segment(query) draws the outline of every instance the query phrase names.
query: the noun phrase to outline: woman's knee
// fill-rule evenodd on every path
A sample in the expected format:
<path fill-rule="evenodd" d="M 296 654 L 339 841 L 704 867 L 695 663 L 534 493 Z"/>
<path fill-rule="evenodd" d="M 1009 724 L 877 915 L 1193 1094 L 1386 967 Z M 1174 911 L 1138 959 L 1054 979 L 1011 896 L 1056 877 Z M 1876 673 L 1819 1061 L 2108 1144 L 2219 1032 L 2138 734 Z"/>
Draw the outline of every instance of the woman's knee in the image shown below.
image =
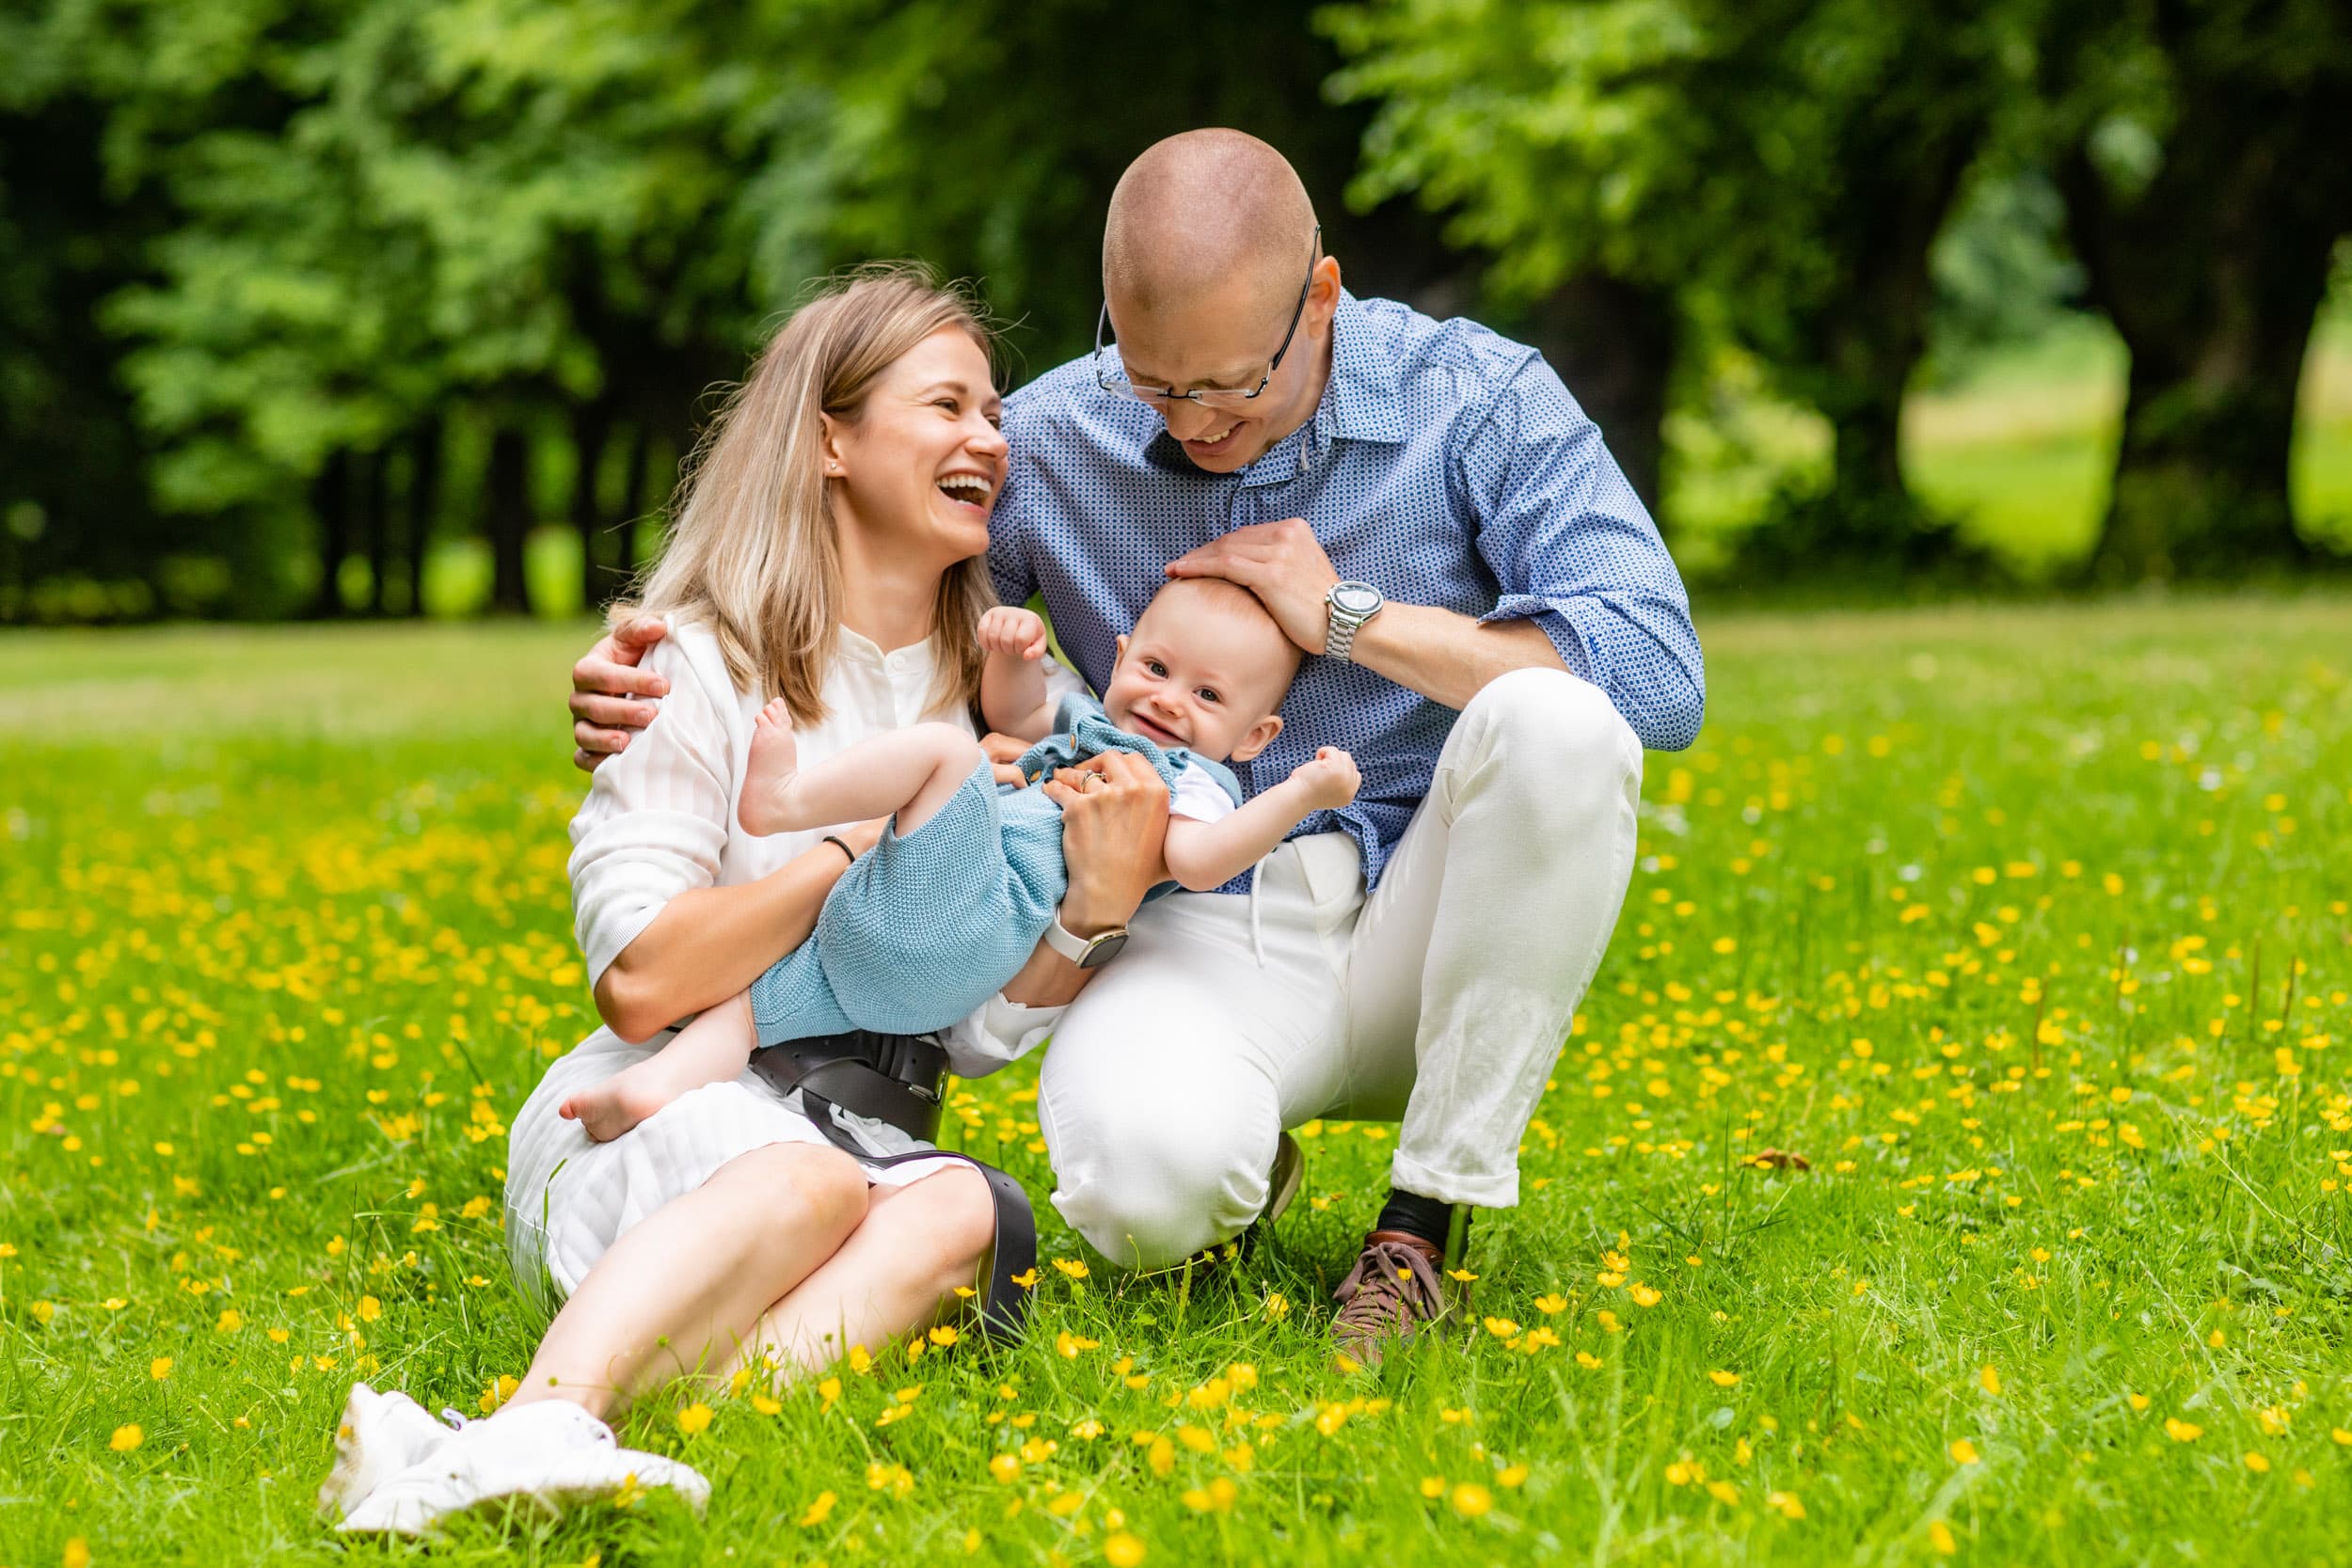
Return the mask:
<path fill-rule="evenodd" d="M 863 1220 L 868 1205 L 868 1187 L 864 1171 L 852 1158 L 841 1150 L 804 1144 L 772 1144 L 730 1160 L 716 1177 L 746 1196 L 756 1217 L 757 1242 L 796 1248 L 813 1233 L 831 1237 L 836 1245 Z"/>
<path fill-rule="evenodd" d="M 987 1250 L 994 1238 L 995 1210 L 993 1194 L 985 1179 L 973 1167 L 960 1164 L 917 1180 L 891 1196 L 887 1208 L 895 1222 L 913 1228 L 905 1238 L 921 1256 L 936 1258 L 950 1265 L 953 1272 L 965 1273 Z"/>

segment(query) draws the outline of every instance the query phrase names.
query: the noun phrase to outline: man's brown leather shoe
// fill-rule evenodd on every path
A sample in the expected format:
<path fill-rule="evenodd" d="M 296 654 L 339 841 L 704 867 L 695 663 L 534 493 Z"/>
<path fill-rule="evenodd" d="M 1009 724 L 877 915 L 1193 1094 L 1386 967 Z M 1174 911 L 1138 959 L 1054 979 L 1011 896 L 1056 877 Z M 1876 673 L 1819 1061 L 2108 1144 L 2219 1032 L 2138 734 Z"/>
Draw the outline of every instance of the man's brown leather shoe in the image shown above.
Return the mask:
<path fill-rule="evenodd" d="M 1359 1367 L 1376 1367 L 1391 1341 L 1410 1337 L 1422 1327 L 1441 1322 L 1449 1313 L 1439 1269 L 1442 1252 L 1438 1245 L 1407 1232 L 1377 1230 L 1369 1233 L 1356 1266 L 1333 1293 L 1339 1307 L 1331 1331 L 1339 1353 Z"/>

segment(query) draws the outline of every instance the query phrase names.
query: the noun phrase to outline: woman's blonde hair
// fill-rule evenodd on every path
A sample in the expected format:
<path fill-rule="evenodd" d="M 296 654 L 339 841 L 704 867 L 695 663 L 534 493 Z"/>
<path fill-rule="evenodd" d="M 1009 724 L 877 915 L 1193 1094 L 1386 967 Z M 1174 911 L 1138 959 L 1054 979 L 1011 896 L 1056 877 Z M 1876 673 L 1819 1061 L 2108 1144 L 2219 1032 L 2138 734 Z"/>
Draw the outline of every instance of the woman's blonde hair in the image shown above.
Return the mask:
<path fill-rule="evenodd" d="M 761 689 L 787 702 L 797 724 L 815 724 L 827 716 L 820 695 L 835 646 L 844 584 L 836 524 L 821 466 L 821 413 L 854 424 L 876 383 L 900 357 L 943 327 L 959 327 L 993 357 L 995 342 L 981 307 L 963 287 L 942 284 L 919 262 L 870 263 L 821 285 L 771 339 L 696 449 L 673 502 L 670 538 L 640 585 L 637 606 L 615 606 L 615 613 L 651 613 L 707 622 L 715 633 L 738 689 Z M 977 700 L 982 660 L 974 634 L 978 616 L 995 601 L 984 557 L 957 562 L 940 579 L 930 636 L 937 669 L 933 705 Z"/>

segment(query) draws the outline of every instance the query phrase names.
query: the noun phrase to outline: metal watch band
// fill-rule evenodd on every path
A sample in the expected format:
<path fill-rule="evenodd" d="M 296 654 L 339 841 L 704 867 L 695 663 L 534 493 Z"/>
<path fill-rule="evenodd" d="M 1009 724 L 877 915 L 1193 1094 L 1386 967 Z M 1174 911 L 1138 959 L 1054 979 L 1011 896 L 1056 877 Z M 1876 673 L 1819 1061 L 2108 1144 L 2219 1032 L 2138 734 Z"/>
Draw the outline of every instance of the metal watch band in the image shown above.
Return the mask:
<path fill-rule="evenodd" d="M 1351 662 L 1353 643 L 1360 628 L 1385 608 L 1385 600 L 1372 584 L 1347 580 L 1334 585 L 1326 594 L 1327 619 L 1325 657 Z M 1359 590 L 1372 596 L 1371 608 L 1360 611 L 1344 608 L 1338 600 L 1343 590 Z"/>
<path fill-rule="evenodd" d="M 1327 605 L 1327 634 L 1325 657 L 1344 660 L 1350 659 L 1353 641 L 1360 623 L 1350 617 L 1343 616 L 1335 606 Z"/>

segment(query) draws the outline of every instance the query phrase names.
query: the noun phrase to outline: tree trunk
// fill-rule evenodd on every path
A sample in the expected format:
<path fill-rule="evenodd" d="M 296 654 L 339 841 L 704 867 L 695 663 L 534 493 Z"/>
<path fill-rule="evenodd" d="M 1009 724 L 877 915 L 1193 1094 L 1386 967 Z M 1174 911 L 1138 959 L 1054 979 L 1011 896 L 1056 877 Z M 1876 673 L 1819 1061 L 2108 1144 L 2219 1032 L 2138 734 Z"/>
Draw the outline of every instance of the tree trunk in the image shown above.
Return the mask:
<path fill-rule="evenodd" d="M 485 473 L 486 529 L 492 547 L 493 573 L 490 610 L 493 614 L 531 612 L 525 557 L 526 538 L 533 518 L 530 489 L 530 444 L 522 431 L 502 426 L 494 436 Z"/>
<path fill-rule="evenodd" d="M 321 528 L 321 578 L 308 614 L 314 618 L 338 618 L 344 612 L 340 584 L 341 568 L 350 550 L 351 515 L 350 456 L 345 451 L 338 450 L 330 453 L 312 485 L 311 505 Z"/>
<path fill-rule="evenodd" d="M 2183 71 L 2177 135 L 2156 174 L 2135 196 L 2117 192 L 2078 148 L 2061 171 L 2072 235 L 2096 303 L 2107 313 L 2132 355 L 2122 446 L 2092 574 L 2107 581 L 2227 575 L 2307 562 L 2312 550 L 2296 533 L 2289 500 L 2289 457 L 2303 361 L 2327 285 L 2331 245 L 2352 216 L 2352 171 L 2341 115 L 2310 87 L 2299 102 L 2273 78 L 2195 77 L 2196 51 L 2182 48 L 2176 62 Z"/>
<path fill-rule="evenodd" d="M 407 589 L 405 613 L 414 618 L 424 614 L 424 576 L 434 528 L 440 507 L 443 437 L 443 421 L 437 415 L 428 419 L 411 437 L 411 459 L 406 495 L 405 567 Z"/>
<path fill-rule="evenodd" d="M 1570 280 L 1536 305 L 1526 319 L 1529 341 L 1542 352 L 1584 410 L 1600 427 L 1609 450 L 1653 516 L 1658 513 L 1663 421 L 1678 338 L 1678 323 L 1672 292 L 1594 273 Z"/>
<path fill-rule="evenodd" d="M 620 505 L 616 558 L 607 597 L 628 592 L 638 571 L 637 535 L 644 510 L 644 490 L 649 466 L 652 431 L 649 420 L 636 423 L 630 441 Z"/>
<path fill-rule="evenodd" d="M 607 577 L 598 562 L 607 521 L 598 501 L 599 478 L 610 430 L 610 409 L 599 401 L 577 405 L 572 412 L 571 428 L 576 464 L 570 510 L 580 550 L 580 597 L 583 610 L 593 612 L 601 609 L 607 588 Z"/>
<path fill-rule="evenodd" d="M 367 613 L 377 618 L 387 613 L 389 602 L 387 578 L 389 571 L 391 510 L 389 484 L 389 455 L 381 449 L 357 456 L 359 497 L 358 515 L 370 573 Z"/>
<path fill-rule="evenodd" d="M 1851 187 L 1828 236 L 1841 281 L 1814 313 L 1819 404 L 1834 432 L 1833 483 L 1810 531 L 1814 551 L 1880 561 L 1912 570 L 1951 558 L 1956 541 L 1949 528 L 1936 528 L 1909 488 L 1900 463 L 1899 422 L 1910 382 L 1923 356 L 1933 290 L 1931 254 L 1985 130 L 1982 119 L 1961 113 L 1892 148 L 1852 150 Z M 1866 121 L 1857 141 L 1887 131 Z"/>

